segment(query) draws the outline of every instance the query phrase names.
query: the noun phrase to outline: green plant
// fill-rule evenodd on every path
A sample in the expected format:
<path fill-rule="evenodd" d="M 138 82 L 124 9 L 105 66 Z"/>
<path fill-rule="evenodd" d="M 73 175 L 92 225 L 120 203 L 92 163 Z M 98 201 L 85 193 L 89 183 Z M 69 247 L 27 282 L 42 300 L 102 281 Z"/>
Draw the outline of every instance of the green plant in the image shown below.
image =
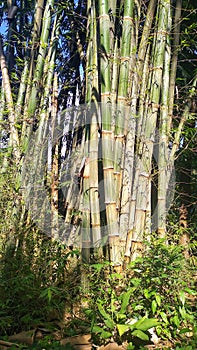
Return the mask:
<path fill-rule="evenodd" d="M 134 312 L 138 314 L 139 310 L 145 310 L 149 317 L 156 317 L 161 322 L 156 328 L 158 335 L 163 338 L 175 338 L 184 333 L 191 331 L 195 320 L 195 312 L 188 297 L 195 298 L 197 294 L 193 285 L 191 277 L 192 271 L 185 261 L 183 256 L 181 247 L 173 245 L 166 245 L 163 239 L 151 239 L 151 243 L 147 243 L 147 250 L 144 257 L 136 259 L 130 266 L 134 273 L 134 277 L 130 279 L 130 286 L 138 286 L 134 291 L 131 306 Z"/>
<path fill-rule="evenodd" d="M 125 340 L 130 341 L 130 347 L 132 346 L 132 342 L 137 338 L 142 342 L 150 342 L 150 336 L 149 329 L 158 325 L 158 322 L 156 318 L 148 318 L 147 315 L 138 315 L 138 317 L 134 316 L 130 307 L 132 296 L 137 286 L 135 286 L 128 288 L 124 276 L 114 273 L 109 274 L 109 264 L 104 263 L 102 264 L 95 264 L 91 266 L 92 273 L 90 287 L 90 294 L 91 296 L 89 306 L 85 311 L 86 316 L 88 316 L 91 321 L 91 330 L 94 341 L 100 343 L 106 342 L 112 339 L 120 344 Z M 102 285 L 98 283 L 101 276 L 102 276 Z M 98 282 L 94 283 L 96 279 Z"/>

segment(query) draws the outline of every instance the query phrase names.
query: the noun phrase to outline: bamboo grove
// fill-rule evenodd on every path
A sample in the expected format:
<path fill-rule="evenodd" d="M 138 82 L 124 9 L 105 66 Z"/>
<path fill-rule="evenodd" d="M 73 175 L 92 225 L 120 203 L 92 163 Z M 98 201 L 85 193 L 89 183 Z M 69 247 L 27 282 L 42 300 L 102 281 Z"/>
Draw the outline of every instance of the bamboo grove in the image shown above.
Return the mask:
<path fill-rule="evenodd" d="M 53 239 L 63 241 L 70 246 L 82 247 L 84 261 L 89 261 L 92 250 L 100 258 L 105 254 L 118 267 L 134 258 L 143 251 L 143 240 L 156 231 L 158 236 L 166 238 L 166 224 L 174 178 L 174 163 L 185 122 L 193 117 L 192 106 L 196 85 L 195 70 L 191 79 L 184 106 L 176 107 L 179 92 L 176 83 L 177 62 L 181 48 L 182 0 L 131 0 L 101 0 L 73 1 L 37 0 L 34 8 L 30 1 L 8 1 L 4 4 L 7 9 L 8 22 L 7 39 L 2 37 L 0 44 L 1 68 L 1 102 L 0 106 L 1 138 L 6 138 L 2 160 L 2 173 L 6 172 L 10 162 L 17 164 L 16 180 L 19 187 L 16 203 L 16 208 L 21 225 L 26 225 L 32 220 Z"/>

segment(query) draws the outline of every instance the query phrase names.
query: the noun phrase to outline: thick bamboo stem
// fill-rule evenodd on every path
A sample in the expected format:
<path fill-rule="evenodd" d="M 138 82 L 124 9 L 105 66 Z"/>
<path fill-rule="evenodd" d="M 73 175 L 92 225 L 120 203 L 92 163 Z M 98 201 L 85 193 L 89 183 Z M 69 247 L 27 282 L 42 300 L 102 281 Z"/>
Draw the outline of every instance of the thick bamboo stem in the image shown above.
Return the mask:
<path fill-rule="evenodd" d="M 155 135 L 155 130 L 157 119 L 161 92 L 163 68 L 163 64 L 166 42 L 166 37 L 168 29 L 168 12 L 165 7 L 165 1 L 161 0 L 158 12 L 158 27 L 153 48 L 153 57 L 152 82 L 150 93 L 151 108 L 149 108 L 147 116 L 144 141 L 142 143 L 142 153 L 141 158 L 138 158 L 140 172 L 139 172 L 137 196 L 136 201 L 135 217 L 132 238 L 132 242 L 142 242 L 144 231 L 147 226 L 147 211 L 150 218 L 150 214 L 148 209 L 150 206 L 150 190 L 152 162 L 153 147 Z M 135 249 L 139 247 L 135 243 L 132 248 L 133 253 L 133 257 L 135 257 Z M 150 226 L 148 230 L 152 230 Z"/>
<path fill-rule="evenodd" d="M 171 63 L 170 79 L 169 88 L 169 107 L 168 128 L 168 134 L 170 131 L 170 129 L 172 121 L 174 105 L 174 101 L 175 87 L 176 79 L 177 63 L 179 50 L 180 32 L 181 15 L 182 5 L 182 0 L 176 0 L 175 16 L 173 30 L 173 51 Z"/>
<path fill-rule="evenodd" d="M 170 44 L 170 39 L 168 34 L 166 45 L 164 60 L 163 79 L 161 95 L 160 121 L 159 130 L 159 138 L 158 161 L 158 194 L 157 217 L 157 228 L 159 236 L 164 237 L 166 233 L 166 224 L 167 204 L 166 200 L 168 195 L 171 195 L 166 192 L 168 191 L 167 184 L 167 171 L 171 171 L 168 168 L 168 161 L 169 157 L 168 153 L 168 122 L 169 112 L 168 108 L 169 104 L 169 94 L 170 72 L 171 51 Z M 170 31 L 171 25 L 171 15 L 170 2 L 166 2 L 166 8 L 168 8 L 168 14 L 169 12 L 168 21 L 168 27 Z"/>
<path fill-rule="evenodd" d="M 9 141 L 10 146 L 13 147 L 13 153 L 16 160 L 19 160 L 20 155 L 19 148 L 19 138 L 18 131 L 16 127 L 16 121 L 15 116 L 14 105 L 11 88 L 9 76 L 4 54 L 3 49 L 1 36 L 0 38 L 0 65 L 2 73 L 2 77 L 4 88 L 5 93 L 5 97 L 8 109 L 8 115 L 10 132 Z"/>

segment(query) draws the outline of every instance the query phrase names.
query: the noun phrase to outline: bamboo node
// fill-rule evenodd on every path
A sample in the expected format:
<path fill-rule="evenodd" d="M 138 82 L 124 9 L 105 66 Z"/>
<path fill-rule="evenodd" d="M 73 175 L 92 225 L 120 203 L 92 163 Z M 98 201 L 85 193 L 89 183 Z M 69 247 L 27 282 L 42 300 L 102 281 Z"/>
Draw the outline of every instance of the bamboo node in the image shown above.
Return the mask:
<path fill-rule="evenodd" d="M 128 16 L 124 16 L 123 18 L 123 22 L 124 20 L 133 22 L 133 17 Z"/>
<path fill-rule="evenodd" d="M 123 96 L 118 96 L 117 100 L 118 102 L 121 101 L 127 101 L 129 99 L 127 97 Z"/>
<path fill-rule="evenodd" d="M 102 91 L 101 96 L 110 96 L 111 93 L 109 91 L 107 92 L 103 92 Z"/>
<path fill-rule="evenodd" d="M 109 169 L 113 170 L 113 166 L 105 166 L 107 167 L 103 167 L 104 172 L 106 170 L 111 170 Z"/>
<path fill-rule="evenodd" d="M 130 57 L 128 56 L 126 57 L 120 57 L 121 63 L 127 61 L 131 60 L 130 59 Z"/>
<path fill-rule="evenodd" d="M 153 102 L 151 104 L 152 107 L 157 109 L 160 108 L 160 104 L 157 104 Z"/>
<path fill-rule="evenodd" d="M 124 139 L 125 138 L 125 134 L 117 134 L 119 135 L 115 135 L 114 138 L 117 139 Z"/>
<path fill-rule="evenodd" d="M 110 130 L 102 130 L 102 134 L 111 134 L 111 136 L 113 132 Z"/>
<path fill-rule="evenodd" d="M 100 19 L 104 18 L 109 19 L 109 15 L 107 14 L 101 14 L 103 15 L 99 15 L 98 18 L 99 19 Z"/>
<path fill-rule="evenodd" d="M 159 66 L 150 68 L 149 67 L 149 71 L 162 70 L 163 68 L 163 66 Z"/>
<path fill-rule="evenodd" d="M 162 30 L 158 30 L 157 35 L 160 34 L 169 35 L 170 34 L 169 31 Z"/>

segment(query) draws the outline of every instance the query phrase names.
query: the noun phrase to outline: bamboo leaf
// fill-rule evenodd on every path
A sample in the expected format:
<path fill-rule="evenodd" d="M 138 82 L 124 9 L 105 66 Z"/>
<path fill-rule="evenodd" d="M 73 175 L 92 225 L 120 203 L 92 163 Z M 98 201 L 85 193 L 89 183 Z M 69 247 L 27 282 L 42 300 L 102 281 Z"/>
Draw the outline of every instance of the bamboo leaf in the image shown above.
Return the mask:
<path fill-rule="evenodd" d="M 149 329 L 158 325 L 158 321 L 156 319 L 152 318 L 148 319 L 149 318 L 142 318 L 144 319 L 140 320 L 141 322 L 138 321 L 136 325 L 135 323 L 135 328 L 142 331 L 147 331 Z"/>
<path fill-rule="evenodd" d="M 149 340 L 149 336 L 142 331 L 140 330 L 134 330 L 132 333 L 132 335 L 137 337 L 142 340 L 147 341 Z"/>
<path fill-rule="evenodd" d="M 112 333 L 107 331 L 105 331 L 103 330 L 101 334 L 101 338 L 106 339 L 110 338 L 112 335 Z"/>
<path fill-rule="evenodd" d="M 151 308 L 154 315 L 155 313 L 157 308 L 157 304 L 156 300 L 153 300 L 151 304 Z"/>
<path fill-rule="evenodd" d="M 133 289 L 131 287 L 131 289 L 123 294 L 122 302 L 120 312 L 122 314 L 124 314 L 126 310 L 128 305 L 129 305 L 130 298 L 132 293 L 133 293 Z"/>
<path fill-rule="evenodd" d="M 92 329 L 92 332 L 95 333 L 102 333 L 103 330 L 104 329 L 96 325 L 94 325 Z"/>
<path fill-rule="evenodd" d="M 129 328 L 129 325 L 125 325 L 117 324 L 118 334 L 119 332 L 120 337 L 129 330 L 130 326 Z"/>
<path fill-rule="evenodd" d="M 160 312 L 160 315 L 163 321 L 167 324 L 169 323 L 167 317 L 167 316 L 164 312 Z"/>
<path fill-rule="evenodd" d="M 161 306 L 161 297 L 158 293 L 157 295 L 156 293 L 155 298 L 158 306 Z"/>
<path fill-rule="evenodd" d="M 113 322 L 113 321 L 108 313 L 104 310 L 103 306 L 99 303 L 97 303 L 97 306 L 100 313 L 103 317 L 104 319 L 110 321 L 112 324 Z"/>

